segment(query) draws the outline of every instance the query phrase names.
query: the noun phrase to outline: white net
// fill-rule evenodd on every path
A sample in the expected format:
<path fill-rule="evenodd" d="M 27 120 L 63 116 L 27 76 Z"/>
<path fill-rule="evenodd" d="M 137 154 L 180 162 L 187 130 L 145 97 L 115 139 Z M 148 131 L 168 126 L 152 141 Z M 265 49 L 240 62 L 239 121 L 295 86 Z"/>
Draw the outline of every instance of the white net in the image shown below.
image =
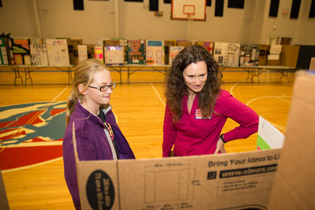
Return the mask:
<path fill-rule="evenodd" d="M 187 21 L 188 19 L 187 24 L 186 39 L 189 40 L 190 38 L 190 34 L 191 28 L 194 18 L 194 13 L 191 13 L 187 14 Z"/>

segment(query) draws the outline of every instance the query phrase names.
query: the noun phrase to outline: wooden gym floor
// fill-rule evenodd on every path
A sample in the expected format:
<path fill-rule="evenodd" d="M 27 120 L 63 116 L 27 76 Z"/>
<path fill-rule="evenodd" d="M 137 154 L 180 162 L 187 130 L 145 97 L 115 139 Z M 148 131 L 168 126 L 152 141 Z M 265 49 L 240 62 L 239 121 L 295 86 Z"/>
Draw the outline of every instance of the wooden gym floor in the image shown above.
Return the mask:
<path fill-rule="evenodd" d="M 126 76 L 123 72 L 123 84 L 118 84 L 114 90 L 111 99 L 111 103 L 119 125 L 134 152 L 137 159 L 161 157 L 162 133 L 165 103 L 163 80 L 164 75 L 156 72 L 138 72 L 130 76 L 131 84 L 125 84 Z M 18 209 L 28 210 L 41 209 L 74 209 L 63 175 L 63 161 L 61 157 L 43 163 L 10 170 L 3 170 L 2 174 L 9 204 L 11 210 Z M 294 73 L 289 74 L 290 83 L 285 78 L 279 83 L 280 73 L 265 73 L 261 74 L 260 82 L 245 83 L 246 73 L 224 73 L 225 84 L 222 88 L 227 90 L 238 99 L 252 108 L 260 115 L 276 126 L 284 134 L 290 105 L 294 79 Z M 1 107 L 38 102 L 65 102 L 72 88 L 64 84 L 56 84 L 56 80 L 66 84 L 67 79 L 64 73 L 55 73 L 51 76 L 47 73 L 33 73 L 32 76 L 34 84 L 26 87 L 18 82 L 17 86 L 12 85 L 12 73 L 7 75 L 4 73 L 0 74 Z M 257 134 L 253 134 L 250 138 L 231 142 L 226 145 L 226 149 L 229 153 L 255 150 Z M 228 120 L 223 130 L 225 132 L 238 125 L 232 121 Z M 118 72 L 112 72 L 113 80 L 119 82 L 119 76 Z M 55 130 L 63 135 L 64 130 Z M 0 112 L 1 120 L 5 113 Z M 10 161 L 5 158 L 0 161 Z"/>

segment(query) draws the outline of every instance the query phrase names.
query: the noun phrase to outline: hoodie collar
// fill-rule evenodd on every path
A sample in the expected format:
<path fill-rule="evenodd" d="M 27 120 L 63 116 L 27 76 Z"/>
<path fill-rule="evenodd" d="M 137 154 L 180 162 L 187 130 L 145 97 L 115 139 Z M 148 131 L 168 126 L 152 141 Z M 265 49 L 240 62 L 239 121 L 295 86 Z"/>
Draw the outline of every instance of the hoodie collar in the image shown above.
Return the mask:
<path fill-rule="evenodd" d="M 76 109 L 77 109 L 81 111 L 83 114 L 84 112 L 85 117 L 90 119 L 93 123 L 97 124 L 101 124 L 102 127 L 106 127 L 105 126 L 103 122 L 100 118 L 89 111 L 85 108 L 83 104 L 82 104 L 78 101 L 77 100 Z M 109 105 L 107 108 L 102 110 L 103 111 L 105 115 L 111 110 L 111 106 Z"/>

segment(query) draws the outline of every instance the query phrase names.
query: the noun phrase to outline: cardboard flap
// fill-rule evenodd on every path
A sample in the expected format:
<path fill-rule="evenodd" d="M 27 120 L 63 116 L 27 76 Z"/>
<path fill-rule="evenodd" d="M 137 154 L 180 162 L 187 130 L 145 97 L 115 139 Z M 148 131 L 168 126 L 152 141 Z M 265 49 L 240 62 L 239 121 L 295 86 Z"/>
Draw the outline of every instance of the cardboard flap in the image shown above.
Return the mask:
<path fill-rule="evenodd" d="M 309 70 L 315 71 L 315 57 L 312 57 L 311 60 Z"/>
<path fill-rule="evenodd" d="M 315 168 L 313 165 L 315 160 L 315 146 L 314 141 L 315 131 L 314 127 L 315 123 L 315 75 L 313 75 L 303 71 L 299 71 L 296 75 L 293 92 L 293 96 L 288 118 L 286 136 L 279 163 L 279 170 L 276 175 L 275 182 L 271 196 L 270 204 L 268 209 L 315 209 L 314 194 L 315 196 L 315 178 L 314 180 Z"/>
<path fill-rule="evenodd" d="M 11 209 L 9 208 L 9 204 L 8 202 L 5 188 L 2 176 L 1 169 L 0 170 L 0 209 L 3 210 L 7 210 Z"/>
<path fill-rule="evenodd" d="M 76 142 L 75 129 L 75 122 L 73 122 L 73 133 L 72 137 L 73 141 L 74 152 L 76 164 L 79 160 L 78 155 Z"/>

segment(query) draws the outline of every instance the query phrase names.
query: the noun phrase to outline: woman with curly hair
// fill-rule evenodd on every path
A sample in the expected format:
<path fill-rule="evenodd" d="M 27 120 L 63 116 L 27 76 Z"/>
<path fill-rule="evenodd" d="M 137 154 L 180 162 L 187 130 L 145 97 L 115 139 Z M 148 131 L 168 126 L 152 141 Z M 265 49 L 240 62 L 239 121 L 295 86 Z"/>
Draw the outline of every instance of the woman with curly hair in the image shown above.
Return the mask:
<path fill-rule="evenodd" d="M 75 131 L 76 142 L 77 148 L 77 152 L 79 160 L 107 160 L 130 159 L 134 159 L 135 157 L 127 141 L 116 122 L 112 108 L 109 103 L 111 94 L 116 85 L 111 78 L 110 72 L 104 64 L 94 59 L 89 59 L 81 62 L 77 65 L 74 74 L 74 83 L 69 97 L 67 103 L 67 114 L 66 119 L 67 125 L 63 141 L 63 155 L 65 179 L 72 197 L 74 205 L 76 209 L 81 209 L 76 170 L 73 142 L 73 128 Z"/>
<path fill-rule="evenodd" d="M 193 45 L 185 48 L 176 56 L 166 76 L 166 89 L 165 93 L 166 99 L 166 105 L 163 132 L 163 157 L 176 156 L 184 156 L 210 154 L 225 153 L 224 143 L 237 139 L 244 139 L 257 132 L 259 119 L 258 115 L 250 108 L 233 97 L 228 91 L 221 89 L 222 81 L 222 73 L 219 71 L 217 62 L 213 58 L 211 54 L 203 47 L 199 45 Z M 228 117 L 239 123 L 239 126 L 223 134 L 220 133 Z M 174 145 L 174 151 L 171 150 Z"/>

